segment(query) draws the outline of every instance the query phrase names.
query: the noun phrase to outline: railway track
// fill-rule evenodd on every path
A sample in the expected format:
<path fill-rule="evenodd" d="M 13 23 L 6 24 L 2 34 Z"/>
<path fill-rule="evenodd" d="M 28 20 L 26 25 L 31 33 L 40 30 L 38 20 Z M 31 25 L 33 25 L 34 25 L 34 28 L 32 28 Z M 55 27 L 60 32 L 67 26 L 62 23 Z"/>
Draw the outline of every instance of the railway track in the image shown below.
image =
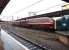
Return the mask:
<path fill-rule="evenodd" d="M 14 33 L 13 34 L 21 39 L 22 39 L 23 43 L 22 44 L 29 48 L 31 50 L 50 50 L 52 49 L 44 48 L 42 47 L 37 45 L 37 44 L 32 43 L 31 41 L 27 40 L 19 35 L 18 35 Z M 11 33 L 12 33 L 12 32 L 11 31 Z"/>
<path fill-rule="evenodd" d="M 22 36 L 20 34 L 15 34 L 18 33 L 16 31 L 15 32 L 13 30 L 10 30 L 10 29 L 8 30 L 8 28 L 7 29 L 5 28 L 6 30 L 8 30 L 7 32 L 8 32 L 8 34 L 12 35 L 15 38 L 17 37 L 17 40 L 20 40 L 21 39 L 22 43 L 25 46 L 31 50 L 51 50 L 51 48 L 47 48 L 45 47 L 44 49 L 42 46 L 40 46 L 26 39 Z M 4 28 L 3 28 L 4 29 Z"/>

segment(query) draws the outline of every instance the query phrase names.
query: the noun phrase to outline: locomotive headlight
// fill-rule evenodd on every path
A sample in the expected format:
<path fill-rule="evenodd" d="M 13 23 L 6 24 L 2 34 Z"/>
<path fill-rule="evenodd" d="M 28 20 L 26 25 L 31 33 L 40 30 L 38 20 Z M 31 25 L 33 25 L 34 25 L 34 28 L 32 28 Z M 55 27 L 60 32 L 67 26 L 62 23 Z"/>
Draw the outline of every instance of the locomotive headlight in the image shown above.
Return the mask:
<path fill-rule="evenodd" d="M 64 23 L 61 25 L 65 27 L 65 26 L 68 24 Z"/>

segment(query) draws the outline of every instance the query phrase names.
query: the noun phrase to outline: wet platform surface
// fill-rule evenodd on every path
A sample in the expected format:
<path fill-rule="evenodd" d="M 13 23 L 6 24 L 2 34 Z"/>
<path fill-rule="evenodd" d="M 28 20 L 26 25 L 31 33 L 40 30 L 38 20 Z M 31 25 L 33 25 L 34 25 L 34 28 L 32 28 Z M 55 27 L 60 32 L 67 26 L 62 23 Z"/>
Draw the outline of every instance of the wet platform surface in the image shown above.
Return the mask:
<path fill-rule="evenodd" d="M 1 39 L 0 40 L 0 50 L 4 50 L 3 45 L 3 43 Z"/>

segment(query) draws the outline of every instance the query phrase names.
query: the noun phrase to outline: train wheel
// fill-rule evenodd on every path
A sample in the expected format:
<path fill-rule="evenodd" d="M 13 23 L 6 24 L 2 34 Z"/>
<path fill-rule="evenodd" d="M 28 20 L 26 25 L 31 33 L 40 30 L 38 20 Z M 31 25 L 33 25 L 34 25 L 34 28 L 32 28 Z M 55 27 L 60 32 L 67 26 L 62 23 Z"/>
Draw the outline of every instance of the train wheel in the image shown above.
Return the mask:
<path fill-rule="evenodd" d="M 50 29 L 51 32 L 55 32 L 55 29 Z"/>

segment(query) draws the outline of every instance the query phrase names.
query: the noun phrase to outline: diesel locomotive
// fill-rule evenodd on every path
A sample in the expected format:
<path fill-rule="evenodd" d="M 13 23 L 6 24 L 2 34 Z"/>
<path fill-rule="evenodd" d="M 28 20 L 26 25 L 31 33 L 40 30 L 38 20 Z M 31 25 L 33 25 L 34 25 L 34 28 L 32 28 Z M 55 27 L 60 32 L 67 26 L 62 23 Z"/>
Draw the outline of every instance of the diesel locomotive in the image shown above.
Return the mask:
<path fill-rule="evenodd" d="M 69 29 L 69 15 L 63 15 L 65 16 L 58 17 L 56 18 L 60 18 L 55 20 L 54 18 L 55 22 L 55 29 L 59 31 L 68 31 Z"/>
<path fill-rule="evenodd" d="M 12 25 L 20 26 L 21 27 L 32 28 L 37 29 L 48 30 L 52 31 L 59 30 L 60 31 L 69 30 L 69 22 L 68 24 L 69 20 L 69 16 L 67 15 L 60 17 L 49 18 L 51 17 L 43 17 L 35 18 L 27 19 L 16 21 L 14 21 Z"/>

